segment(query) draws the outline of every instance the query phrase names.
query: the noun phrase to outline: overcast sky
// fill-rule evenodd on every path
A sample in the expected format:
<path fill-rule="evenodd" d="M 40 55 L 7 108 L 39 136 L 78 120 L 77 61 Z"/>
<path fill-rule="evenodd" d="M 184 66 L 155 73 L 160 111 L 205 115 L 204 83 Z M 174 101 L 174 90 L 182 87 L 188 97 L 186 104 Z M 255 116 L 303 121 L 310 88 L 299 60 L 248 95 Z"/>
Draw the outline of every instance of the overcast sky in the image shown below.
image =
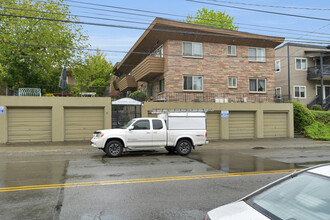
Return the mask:
<path fill-rule="evenodd" d="M 224 11 L 229 15 L 234 17 L 234 22 L 239 24 L 239 30 L 252 33 L 290 38 L 295 41 L 302 40 L 307 42 L 318 41 L 322 41 L 330 44 L 330 21 L 319 20 L 277 15 L 231 8 L 207 4 L 203 4 L 181 0 L 96 0 L 92 1 L 84 0 L 68 0 L 67 3 L 71 5 L 70 9 L 73 14 L 78 15 L 93 16 L 103 18 L 118 19 L 146 23 L 142 24 L 85 18 L 80 18 L 80 21 L 147 28 L 156 16 L 176 20 L 181 20 L 189 14 L 195 15 L 196 11 L 204 7 L 210 9 L 217 11 Z M 225 1 L 200 0 L 211 3 L 218 4 L 269 11 L 291 14 L 330 19 L 330 0 L 252 0 L 248 1 L 244 0 L 223 0 Z M 121 28 L 83 25 L 85 29 L 90 37 L 90 43 L 92 48 L 98 48 L 103 50 L 122 51 L 128 51 L 142 34 L 144 30 L 138 30 Z M 95 6 L 78 3 L 82 2 L 96 4 L 101 4 L 111 6 L 173 14 L 177 16 L 173 16 L 126 10 L 115 8 Z M 114 64 L 119 61 L 124 57 L 125 53 L 113 52 L 107 52 L 107 59 L 111 60 Z M 304 9 L 282 8 L 235 4 L 232 3 L 239 3 L 256 4 L 272 6 L 281 6 L 305 8 L 309 8 L 309 10 Z M 300 30 L 295 32 L 284 30 L 279 30 L 274 28 L 284 28 L 294 30 Z M 272 28 L 256 27 L 255 25 L 267 26 Z M 132 15 L 127 13 L 133 13 L 145 16 Z M 93 10 L 89 8 L 94 8 L 100 10 Z M 312 9 L 324 9 L 322 10 L 310 10 Z M 90 7 L 88 8 L 79 8 L 80 7 Z M 232 2 L 227 3 L 223 1 Z"/>

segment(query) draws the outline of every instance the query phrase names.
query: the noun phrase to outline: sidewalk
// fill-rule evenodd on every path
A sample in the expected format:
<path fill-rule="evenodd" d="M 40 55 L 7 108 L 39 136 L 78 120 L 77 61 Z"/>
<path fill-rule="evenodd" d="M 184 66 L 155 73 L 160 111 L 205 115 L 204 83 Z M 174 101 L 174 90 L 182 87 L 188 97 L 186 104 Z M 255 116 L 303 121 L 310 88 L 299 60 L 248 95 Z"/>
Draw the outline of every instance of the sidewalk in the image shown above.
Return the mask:
<path fill-rule="evenodd" d="M 244 149 L 266 149 L 289 148 L 301 148 L 324 147 L 330 147 L 330 142 L 324 141 L 316 141 L 306 138 L 273 138 L 271 139 L 255 139 L 233 140 L 226 140 L 210 141 L 209 145 L 197 146 L 196 149 L 198 151 L 202 151 L 210 149 L 224 149 L 228 150 L 233 149 L 233 150 Z M 77 154 L 94 153 L 99 150 L 91 147 L 89 141 L 77 141 L 75 142 L 58 142 L 36 143 L 26 143 L 4 144 L 0 144 L 0 155 L 4 156 L 5 155 L 30 154 Z"/>

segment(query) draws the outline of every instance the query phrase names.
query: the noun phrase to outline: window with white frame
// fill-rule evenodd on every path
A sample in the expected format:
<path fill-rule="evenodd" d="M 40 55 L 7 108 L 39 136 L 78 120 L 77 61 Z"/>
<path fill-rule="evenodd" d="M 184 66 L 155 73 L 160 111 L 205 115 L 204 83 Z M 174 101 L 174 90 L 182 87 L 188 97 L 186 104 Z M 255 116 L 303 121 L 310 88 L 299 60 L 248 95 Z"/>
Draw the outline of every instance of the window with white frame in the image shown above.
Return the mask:
<path fill-rule="evenodd" d="M 275 98 L 279 99 L 280 97 L 281 99 L 281 87 L 276 87 L 275 90 Z"/>
<path fill-rule="evenodd" d="M 203 89 L 203 77 L 201 76 L 184 76 L 183 79 L 183 90 L 192 91 L 202 91 Z"/>
<path fill-rule="evenodd" d="M 162 45 L 155 50 L 155 51 L 150 54 L 150 56 L 157 57 L 163 57 L 163 45 Z"/>
<path fill-rule="evenodd" d="M 276 60 L 275 63 L 275 70 L 276 72 L 280 72 L 281 70 L 280 60 Z"/>
<path fill-rule="evenodd" d="M 295 59 L 296 63 L 296 70 L 307 70 L 307 59 L 303 58 L 297 58 Z"/>
<path fill-rule="evenodd" d="M 265 48 L 249 48 L 249 53 L 248 60 L 251 61 L 265 62 L 266 60 L 265 52 Z"/>
<path fill-rule="evenodd" d="M 228 77 L 228 88 L 237 88 L 237 78 L 235 77 Z"/>
<path fill-rule="evenodd" d="M 159 80 L 159 92 L 163 92 L 164 90 L 164 79 L 160 79 L 162 80 Z"/>
<path fill-rule="evenodd" d="M 253 93 L 265 93 L 266 91 L 266 79 L 249 79 L 249 91 Z"/>
<path fill-rule="evenodd" d="M 294 86 L 294 98 L 306 98 L 306 86 Z"/>
<path fill-rule="evenodd" d="M 234 45 L 228 45 L 228 55 L 231 56 L 236 56 L 236 46 Z"/>
<path fill-rule="evenodd" d="M 203 55 L 202 43 L 192 42 L 183 42 L 183 56 L 188 57 L 202 57 Z"/>

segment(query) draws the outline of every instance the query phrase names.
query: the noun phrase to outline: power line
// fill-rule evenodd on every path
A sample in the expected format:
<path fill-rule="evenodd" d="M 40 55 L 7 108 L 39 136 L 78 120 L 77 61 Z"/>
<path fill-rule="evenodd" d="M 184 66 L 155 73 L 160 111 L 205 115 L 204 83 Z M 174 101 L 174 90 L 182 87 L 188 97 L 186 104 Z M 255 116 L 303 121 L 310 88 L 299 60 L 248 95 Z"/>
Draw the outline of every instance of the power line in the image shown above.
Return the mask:
<path fill-rule="evenodd" d="M 324 18 L 315 17 L 300 15 L 292 14 L 277 12 L 263 10 L 247 8 L 242 7 L 232 6 L 220 4 L 212 3 L 208 2 L 204 2 L 196 0 L 187 0 L 185 1 L 191 2 L 205 4 L 217 6 L 219 6 L 231 8 L 243 10 L 258 12 L 272 14 L 280 15 L 285 16 L 287 16 L 301 18 L 317 20 L 328 21 L 330 21 L 330 19 Z"/>
<path fill-rule="evenodd" d="M 0 6 L 0 8 L 4 8 L 8 9 L 15 10 L 25 11 L 42 13 L 46 14 L 63 15 L 75 17 L 86 18 L 94 19 L 111 21 L 122 22 L 140 24 L 148 25 L 151 23 L 143 22 L 131 21 L 127 20 L 113 19 L 107 18 L 103 18 L 92 16 L 77 15 L 73 14 L 58 13 L 41 11 L 28 9 L 15 8 L 9 7 L 4 7 Z M 245 28 L 243 27 L 242 29 L 254 30 L 271 32 L 287 34 L 291 35 L 295 35 L 295 33 L 281 32 L 276 31 L 272 30 L 266 30 L 251 28 Z M 323 36 L 317 35 L 312 35 L 315 37 L 321 37 Z M 305 37 L 305 40 L 316 40 L 314 39 L 306 39 Z M 221 26 L 225 26 L 226 28 L 226 25 L 218 25 Z M 300 37 L 299 39 L 301 39 Z"/>
<path fill-rule="evenodd" d="M 271 5 L 255 4 L 249 3 L 233 2 L 229 1 L 215 0 L 206 0 L 209 1 L 220 2 L 225 3 L 241 5 L 245 5 L 254 6 L 263 7 L 280 8 L 288 9 L 303 10 L 312 10 L 329 11 L 330 9 L 328 8 L 316 8 L 304 7 L 286 6 L 279 6 Z"/>

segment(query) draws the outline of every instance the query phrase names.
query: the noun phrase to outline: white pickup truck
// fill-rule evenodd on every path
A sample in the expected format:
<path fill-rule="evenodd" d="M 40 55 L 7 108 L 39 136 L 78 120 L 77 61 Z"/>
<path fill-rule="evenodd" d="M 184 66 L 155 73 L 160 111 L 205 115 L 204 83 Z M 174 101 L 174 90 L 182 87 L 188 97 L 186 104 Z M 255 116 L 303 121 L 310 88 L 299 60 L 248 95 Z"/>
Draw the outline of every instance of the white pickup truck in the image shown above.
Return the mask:
<path fill-rule="evenodd" d="M 183 113 L 170 113 L 158 115 L 158 118 L 136 118 L 131 120 L 123 127 L 119 129 L 110 129 L 95 131 L 92 139 L 91 140 L 91 146 L 97 148 L 101 149 L 110 157 L 118 157 L 125 151 L 149 150 L 164 147 L 170 152 L 176 152 L 181 155 L 188 155 L 195 146 L 203 145 L 208 143 L 207 139 L 206 124 L 206 114 L 194 112 L 192 113 L 185 112 Z"/>

